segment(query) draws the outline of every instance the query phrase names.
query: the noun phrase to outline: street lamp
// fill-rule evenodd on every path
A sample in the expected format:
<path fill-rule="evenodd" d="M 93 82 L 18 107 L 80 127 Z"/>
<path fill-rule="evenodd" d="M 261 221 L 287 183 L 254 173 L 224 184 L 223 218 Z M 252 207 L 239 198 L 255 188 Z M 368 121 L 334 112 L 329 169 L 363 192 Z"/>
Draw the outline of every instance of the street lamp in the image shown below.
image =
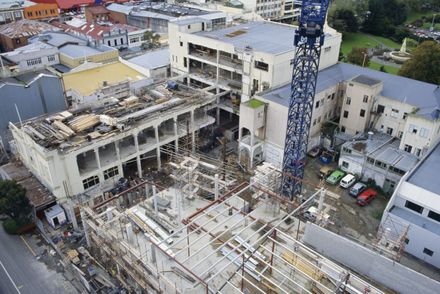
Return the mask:
<path fill-rule="evenodd" d="M 364 57 L 363 60 L 362 67 L 365 67 L 365 64 L 366 58 L 368 54 L 367 52 L 363 52 Z"/>
<path fill-rule="evenodd" d="M 436 14 L 433 14 L 432 23 L 430 28 L 430 32 L 432 32 L 434 29 L 434 23 Z"/>

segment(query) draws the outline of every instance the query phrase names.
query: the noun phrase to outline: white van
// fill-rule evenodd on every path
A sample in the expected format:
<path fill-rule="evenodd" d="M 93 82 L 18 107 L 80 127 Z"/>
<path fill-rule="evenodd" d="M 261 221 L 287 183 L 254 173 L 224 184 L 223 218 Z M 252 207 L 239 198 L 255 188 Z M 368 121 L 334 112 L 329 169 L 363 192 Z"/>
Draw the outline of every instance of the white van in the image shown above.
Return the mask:
<path fill-rule="evenodd" d="M 340 186 L 343 188 L 348 188 L 356 182 L 356 178 L 355 176 L 351 174 L 347 174 L 340 182 Z"/>

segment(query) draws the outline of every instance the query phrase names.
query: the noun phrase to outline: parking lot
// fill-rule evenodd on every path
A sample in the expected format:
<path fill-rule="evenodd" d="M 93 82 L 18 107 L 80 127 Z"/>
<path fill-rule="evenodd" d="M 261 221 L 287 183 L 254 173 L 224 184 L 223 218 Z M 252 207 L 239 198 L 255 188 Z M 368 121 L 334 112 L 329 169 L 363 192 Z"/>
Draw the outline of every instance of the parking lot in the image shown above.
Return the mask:
<path fill-rule="evenodd" d="M 330 223 L 327 228 L 341 235 L 366 243 L 370 243 L 375 236 L 378 228 L 383 211 L 388 201 L 384 196 L 380 194 L 367 205 L 362 207 L 356 203 L 356 198 L 349 195 L 349 189 L 342 189 L 339 184 L 334 186 L 324 182 L 325 188 L 329 191 L 330 197 L 326 197 L 325 203 L 330 206 Z M 322 164 L 318 158 L 308 158 L 305 173 L 305 179 L 319 186 L 320 180 L 318 174 Z M 329 166 L 336 170 L 337 162 L 332 162 Z"/>

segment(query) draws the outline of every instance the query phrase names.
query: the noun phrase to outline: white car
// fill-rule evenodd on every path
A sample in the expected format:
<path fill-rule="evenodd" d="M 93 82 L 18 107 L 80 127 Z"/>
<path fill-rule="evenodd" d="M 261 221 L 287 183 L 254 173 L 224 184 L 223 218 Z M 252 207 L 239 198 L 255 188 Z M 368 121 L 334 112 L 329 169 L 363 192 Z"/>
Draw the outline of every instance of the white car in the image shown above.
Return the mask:
<path fill-rule="evenodd" d="M 348 188 L 353 185 L 356 181 L 356 177 L 355 176 L 351 174 L 348 174 L 342 178 L 340 182 L 340 186 L 343 188 Z"/>

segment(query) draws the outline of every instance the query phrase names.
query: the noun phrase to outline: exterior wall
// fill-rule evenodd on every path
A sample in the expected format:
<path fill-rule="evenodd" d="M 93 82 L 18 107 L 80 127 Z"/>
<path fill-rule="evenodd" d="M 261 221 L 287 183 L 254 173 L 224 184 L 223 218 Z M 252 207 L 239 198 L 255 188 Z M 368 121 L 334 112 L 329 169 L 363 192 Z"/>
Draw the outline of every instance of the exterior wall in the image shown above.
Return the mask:
<path fill-rule="evenodd" d="M 127 47 L 128 47 L 128 32 L 125 30 L 121 30 L 117 31 L 112 31 L 108 33 L 104 33 L 102 36 L 102 43 L 107 46 L 116 48 Z"/>
<path fill-rule="evenodd" d="M 377 113 L 377 117 L 373 117 L 373 128 L 396 137 L 401 138 L 405 127 L 405 120 L 408 114 L 414 111 L 415 109 L 414 107 L 408 104 L 389 98 L 383 96 L 379 96 L 373 107 L 373 112 Z M 379 106 L 384 107 L 384 112 L 380 114 L 376 112 Z"/>
<path fill-rule="evenodd" d="M 16 49 L 17 48 L 24 46 L 28 44 L 28 37 L 10 38 L 9 37 L 2 34 L 0 34 L 0 41 L 1 49 L 4 51 L 12 51 Z"/>
<path fill-rule="evenodd" d="M 94 23 L 98 21 L 108 21 L 109 19 L 109 14 L 111 13 L 101 13 L 95 14 L 90 11 L 89 7 L 86 7 L 85 9 L 85 13 L 86 21 L 89 23 Z"/>
<path fill-rule="evenodd" d="M 24 18 L 23 12 L 23 8 L 21 7 L 17 8 L 12 8 L 0 10 L 0 24 L 4 24 L 13 22 Z"/>
<path fill-rule="evenodd" d="M 66 106 L 63 87 L 61 80 L 57 77 L 51 76 L 43 76 L 25 87 L 23 84 L 5 84 L 0 89 L 0 134 L 6 146 L 7 144 L 12 138 L 7 128 L 10 121 L 15 123 L 19 121 L 15 106 L 16 104 L 22 120 L 26 120 L 34 117 L 53 112 L 65 110 Z"/>
<path fill-rule="evenodd" d="M 167 19 L 157 18 L 147 17 L 140 15 L 135 15 L 131 14 L 127 16 L 127 24 L 145 29 L 148 29 L 154 32 L 161 33 L 168 33 L 168 21 Z"/>
<path fill-rule="evenodd" d="M 252 11 L 264 18 L 267 19 L 276 19 L 280 17 L 281 16 L 282 6 L 282 1 L 280 0 L 271 0 L 267 1 L 259 0 L 244 0 L 242 1 L 244 9 Z"/>
<path fill-rule="evenodd" d="M 178 116 L 185 113 L 190 113 L 193 118 L 193 112 L 202 105 L 194 105 L 171 113 L 163 114 L 156 119 L 131 128 L 124 132 L 107 138 L 94 140 L 91 144 L 82 147 L 65 153 L 60 150 L 56 150 L 48 151 L 37 144 L 23 131 L 12 125 L 12 131 L 20 157 L 23 162 L 52 193 L 60 200 L 66 197 L 66 193 L 63 187 L 63 183 L 65 182 L 71 195 L 76 195 L 92 189 L 96 187 L 105 187 L 114 183 L 114 177 L 118 178 L 124 176 L 123 171 L 123 163 L 132 160 L 138 161 L 138 170 L 142 174 L 142 169 L 140 166 L 140 156 L 148 152 L 155 152 L 157 155 L 158 165 L 160 165 L 160 147 L 173 141 L 182 136 L 186 135 L 186 132 L 176 133 L 177 129 L 175 128 L 174 135 L 168 136 L 164 139 L 157 137 L 159 125 L 166 120 L 172 119 L 176 121 Z M 96 157 L 97 167 L 98 168 L 80 173 L 77 162 L 77 157 L 88 151 L 93 151 Z M 155 129 L 156 137 L 148 143 L 142 146 L 137 143 L 137 134 L 141 131 L 152 127 Z M 123 155 L 119 147 L 119 143 L 122 139 L 134 136 L 135 141 L 135 145 L 132 153 Z M 107 161 L 101 161 L 100 156 L 99 148 L 109 144 L 115 144 L 116 153 L 116 157 L 109 157 Z M 84 190 L 83 181 L 93 176 L 98 176 L 99 180 L 99 184 Z M 212 118 L 210 120 L 192 123 L 196 127 L 190 131 L 193 132 L 197 129 L 213 123 L 216 119 Z M 113 167 L 117 167 L 118 172 L 115 176 L 108 179 L 104 179 L 104 171 Z M 97 191 L 97 196 L 102 194 L 102 191 Z"/>
<path fill-rule="evenodd" d="M 123 13 L 112 11 L 108 11 L 110 12 L 109 17 L 110 20 L 116 23 L 125 24 L 127 24 L 127 16 Z"/>
<path fill-rule="evenodd" d="M 25 52 L 20 54 L 20 58 L 22 58 L 18 65 L 20 71 L 37 70 L 43 69 L 48 66 L 54 65 L 59 63 L 58 49 L 54 47 L 55 48 L 46 49 L 35 52 L 36 51 L 29 53 Z M 33 64 L 32 61 L 40 61 L 40 63 Z"/>
<path fill-rule="evenodd" d="M 58 17 L 59 13 L 57 4 L 49 3 L 37 3 L 37 4 L 24 8 L 24 17 L 27 19 L 37 20 Z"/>
<path fill-rule="evenodd" d="M 381 83 L 372 87 L 367 86 L 363 84 L 357 83 L 352 80 L 347 82 L 347 86 L 341 109 L 340 120 L 341 131 L 351 135 L 353 135 L 364 132 L 369 126 L 373 101 L 383 88 L 383 84 Z M 364 117 L 360 116 L 361 111 L 364 111 Z M 364 96 L 368 100 L 364 103 Z M 347 118 L 344 116 L 348 112 Z"/>
<path fill-rule="evenodd" d="M 129 32 L 128 35 L 128 47 L 130 48 L 134 47 L 138 47 L 142 45 L 145 41 L 144 42 L 143 37 L 144 33 L 148 30 L 145 29 L 143 30 L 141 30 L 133 32 Z"/>
<path fill-rule="evenodd" d="M 440 137 L 440 120 L 434 121 L 423 118 L 416 115 L 409 114 L 407 118 L 404 126 L 402 140 L 399 148 L 403 150 L 408 150 L 408 146 L 412 146 L 411 147 L 410 153 L 414 154 L 420 157 L 424 155 L 438 140 Z"/>
<path fill-rule="evenodd" d="M 87 60 L 91 62 L 98 63 L 106 63 L 110 62 L 117 61 L 119 57 L 119 54 L 117 50 L 113 50 L 111 51 L 106 51 L 98 54 L 87 56 Z M 84 63 L 84 57 L 72 58 L 62 53 L 59 54 L 60 63 L 67 66 L 71 68 L 74 68 Z"/>

